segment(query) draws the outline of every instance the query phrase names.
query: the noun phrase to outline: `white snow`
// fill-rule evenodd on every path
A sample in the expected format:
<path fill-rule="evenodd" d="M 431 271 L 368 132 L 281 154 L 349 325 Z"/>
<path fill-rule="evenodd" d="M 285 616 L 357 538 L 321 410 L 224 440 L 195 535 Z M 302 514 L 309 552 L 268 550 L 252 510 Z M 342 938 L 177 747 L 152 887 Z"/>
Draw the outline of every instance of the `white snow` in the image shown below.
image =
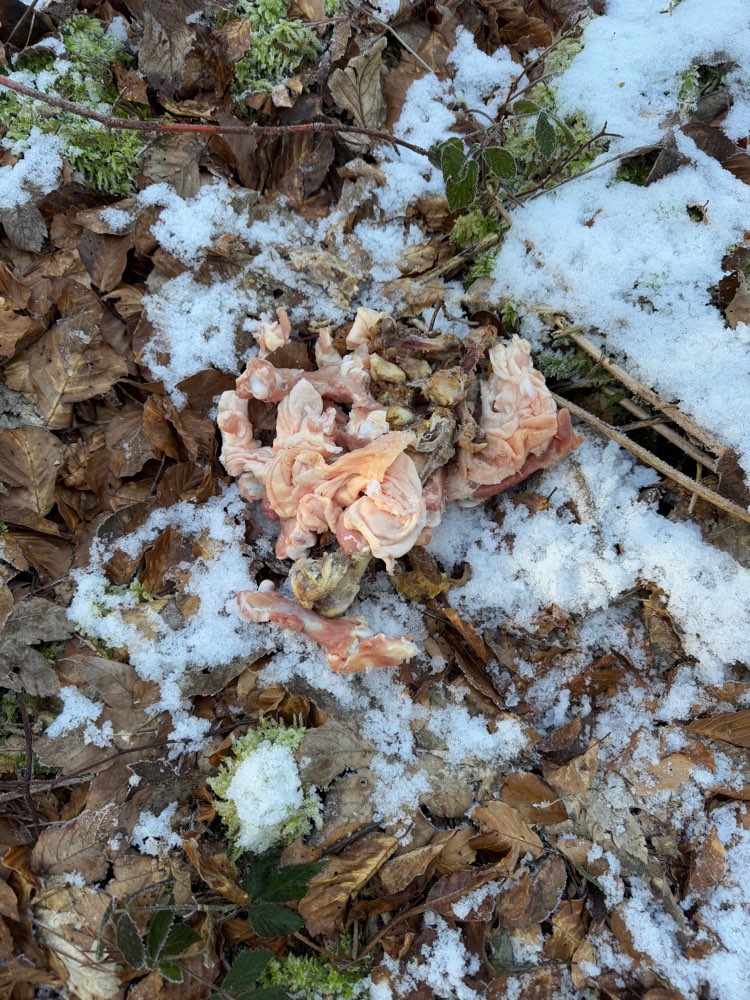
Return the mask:
<path fill-rule="evenodd" d="M 178 802 L 172 802 L 158 814 L 145 810 L 140 813 L 138 820 L 132 831 L 131 842 L 141 853 L 154 856 L 158 856 L 181 845 L 181 836 L 172 830 L 172 822 L 178 806 Z"/>
<path fill-rule="evenodd" d="M 76 687 L 69 685 L 61 687 L 59 695 L 63 702 L 63 708 L 61 712 L 46 730 L 46 736 L 53 738 L 64 735 L 76 729 L 80 726 L 94 723 L 102 713 L 104 706 L 96 703 L 84 696 Z"/>

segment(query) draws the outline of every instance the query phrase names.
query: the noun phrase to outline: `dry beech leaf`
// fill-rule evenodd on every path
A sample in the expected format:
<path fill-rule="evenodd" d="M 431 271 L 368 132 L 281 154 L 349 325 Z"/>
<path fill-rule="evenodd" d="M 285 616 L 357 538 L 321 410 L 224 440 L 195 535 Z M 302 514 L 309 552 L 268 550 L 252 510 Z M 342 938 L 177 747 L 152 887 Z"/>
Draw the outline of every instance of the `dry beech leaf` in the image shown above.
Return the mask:
<path fill-rule="evenodd" d="M 432 886 L 427 896 L 426 902 L 429 908 L 450 917 L 454 917 L 453 904 L 483 885 L 504 875 L 505 865 L 488 865 L 481 868 L 470 868 L 443 876 Z"/>
<path fill-rule="evenodd" d="M 107 392 L 117 380 L 127 375 L 127 364 L 119 354 L 103 342 L 97 328 L 87 321 L 69 318 L 60 321 L 44 337 L 8 366 L 6 370 L 10 387 L 29 392 L 35 396 L 36 404 L 48 429 L 64 429 L 71 425 L 73 411 L 72 404 Z"/>
<path fill-rule="evenodd" d="M 511 885 L 506 885 L 497 900 L 497 919 L 500 925 L 506 929 L 522 929 L 531 927 L 549 918 L 560 902 L 567 880 L 565 864 L 560 857 L 547 857 L 520 874 Z"/>
<path fill-rule="evenodd" d="M 406 888 L 413 880 L 425 874 L 432 866 L 434 861 L 442 851 L 444 845 L 433 843 L 393 858 L 384 865 L 379 874 L 379 880 L 385 892 L 389 894 L 395 894 Z"/>
<path fill-rule="evenodd" d="M 233 875 L 233 868 L 226 854 L 220 854 L 209 856 L 204 854 L 196 840 L 192 838 L 185 838 L 182 845 L 186 855 L 191 864 L 204 883 L 231 902 L 239 904 L 246 904 L 250 900 L 246 892 L 235 882 Z"/>
<path fill-rule="evenodd" d="M 53 966 L 67 981 L 67 993 L 79 1000 L 113 1000 L 124 996 L 125 986 L 120 984 L 117 965 L 110 959 L 101 959 L 97 954 L 97 941 L 111 900 L 108 893 L 87 887 L 72 886 L 44 896 L 44 904 L 34 907 L 35 921 L 38 927 L 41 939 L 55 958 Z M 76 871 L 75 865 L 67 870 Z"/>
<path fill-rule="evenodd" d="M 703 719 L 695 720 L 689 724 L 688 728 L 691 732 L 707 738 L 726 742 L 739 747 L 750 748 L 750 708 L 736 712 L 725 712 Z"/>
<path fill-rule="evenodd" d="M 33 849 L 31 865 L 34 872 L 45 877 L 73 872 L 80 873 L 88 884 L 103 879 L 109 868 L 109 861 L 104 847 L 112 837 L 118 825 L 117 810 L 113 807 L 106 807 L 96 812 L 85 812 L 69 822 L 44 829 Z"/>
<path fill-rule="evenodd" d="M 522 818 L 516 809 L 501 801 L 492 801 L 474 809 L 471 815 L 473 820 L 479 824 L 481 833 L 470 841 L 472 847 L 497 853 L 511 855 L 513 867 L 518 857 L 528 853 L 537 858 L 543 851 L 542 841 Z"/>
<path fill-rule="evenodd" d="M 571 900 L 564 900 L 560 905 L 557 911 L 552 917 L 552 936 L 545 941 L 544 948 L 544 953 L 549 958 L 567 962 L 571 959 L 579 945 L 586 935 L 588 922 L 585 913 L 585 898 Z"/>
<path fill-rule="evenodd" d="M 537 825 L 550 825 L 565 821 L 568 817 L 567 810 L 551 787 L 538 776 L 529 772 L 512 772 L 507 777 L 501 789 L 501 799 L 515 808 L 526 822 Z"/>
<path fill-rule="evenodd" d="M 593 744 L 590 748 L 567 764 L 560 766 L 548 765 L 543 772 L 544 779 L 561 795 L 568 795 L 572 796 L 583 795 L 589 789 L 598 769 L 598 744 Z"/>
<path fill-rule="evenodd" d="M 0 431 L 0 479 L 11 488 L 6 499 L 9 504 L 29 509 L 42 516 L 48 514 L 54 503 L 54 491 L 57 472 L 63 461 L 63 446 L 53 434 L 41 427 L 25 425 Z"/>
<path fill-rule="evenodd" d="M 692 854 L 685 894 L 691 896 L 698 896 L 702 895 L 720 883 L 723 877 L 725 868 L 725 849 L 717 833 L 716 828 L 712 827 L 710 833 Z"/>
<path fill-rule="evenodd" d="M 385 120 L 385 101 L 382 83 L 384 71 L 382 56 L 387 44 L 386 37 L 381 37 L 365 52 L 351 60 L 345 69 L 336 70 L 331 76 L 327 84 L 338 107 L 349 112 L 358 125 L 378 130 L 383 127 Z M 358 146 L 364 145 L 362 141 L 355 141 Z"/>
<path fill-rule="evenodd" d="M 308 886 L 307 893 L 299 904 L 299 911 L 311 935 L 330 935 L 343 928 L 342 917 L 349 901 L 375 874 L 398 847 L 398 839 L 382 832 L 372 832 L 363 837 L 330 860 L 323 870 L 313 877 Z"/>
<path fill-rule="evenodd" d="M 462 870 L 473 865 L 476 859 L 476 851 L 468 844 L 475 834 L 474 828 L 468 826 L 448 831 L 441 831 L 436 834 L 431 842 L 441 844 L 441 852 L 436 861 L 435 869 L 438 874 L 443 875 Z"/>
<path fill-rule="evenodd" d="M 30 647 L 41 643 L 61 641 L 70 637 L 72 631 L 65 609 L 43 598 L 29 597 L 17 604 L 7 619 L 5 628 L 0 635 L 0 663 L 2 667 L 2 684 L 14 691 L 24 691 L 34 696 L 47 697 L 57 695 L 60 685 L 57 675 L 42 653 Z"/>
<path fill-rule="evenodd" d="M 369 765 L 375 750 L 375 745 L 358 736 L 355 732 L 334 719 L 330 719 L 321 726 L 306 730 L 298 755 L 299 760 L 304 762 L 300 767 L 300 773 L 303 781 L 325 789 L 335 777 L 348 769 L 358 770 Z"/>

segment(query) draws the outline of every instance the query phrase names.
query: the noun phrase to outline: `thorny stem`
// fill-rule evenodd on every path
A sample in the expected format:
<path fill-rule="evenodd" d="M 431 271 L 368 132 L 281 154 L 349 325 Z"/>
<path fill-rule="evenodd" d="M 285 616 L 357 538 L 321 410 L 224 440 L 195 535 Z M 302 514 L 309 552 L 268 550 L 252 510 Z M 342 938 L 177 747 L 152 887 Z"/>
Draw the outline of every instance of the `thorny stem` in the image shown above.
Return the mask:
<path fill-rule="evenodd" d="M 622 432 L 601 420 L 581 407 L 552 392 L 552 397 L 559 406 L 568 409 L 570 413 L 586 423 L 633 454 L 643 462 L 658 471 L 667 478 L 726 513 L 746 523 L 750 523 L 750 513 L 731 501 L 677 470 L 646 449 L 635 443 Z"/>
<path fill-rule="evenodd" d="M 405 148 L 429 158 L 428 150 L 388 133 L 359 126 L 350 126 L 336 123 L 312 122 L 290 125 L 259 125 L 193 124 L 166 122 L 154 120 L 126 119 L 84 108 L 70 101 L 34 89 L 0 74 L 0 85 L 74 115 L 96 121 L 109 128 L 160 134 L 170 132 L 215 135 L 282 135 L 308 132 L 357 134 Z"/>

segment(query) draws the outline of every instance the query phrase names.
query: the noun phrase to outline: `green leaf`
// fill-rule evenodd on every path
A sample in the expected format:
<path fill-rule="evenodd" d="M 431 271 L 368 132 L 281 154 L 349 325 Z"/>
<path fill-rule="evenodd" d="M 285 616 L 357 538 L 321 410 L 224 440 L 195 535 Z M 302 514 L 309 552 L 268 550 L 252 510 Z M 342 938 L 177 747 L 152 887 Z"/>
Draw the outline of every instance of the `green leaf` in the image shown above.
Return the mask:
<path fill-rule="evenodd" d="M 265 889 L 269 881 L 280 865 L 279 854 L 271 852 L 254 858 L 250 867 L 244 875 L 243 887 L 252 900 L 262 898 Z"/>
<path fill-rule="evenodd" d="M 457 138 L 452 138 L 440 144 L 440 165 L 445 181 L 452 180 L 459 178 L 463 174 L 466 161 L 466 152 L 463 144 L 461 140 Z"/>
<path fill-rule="evenodd" d="M 523 98 L 515 102 L 513 106 L 513 110 L 515 114 L 526 115 L 535 114 L 541 110 L 539 106 L 534 101 Z"/>
<path fill-rule="evenodd" d="M 269 949 L 257 949 L 243 952 L 235 961 L 227 973 L 222 984 L 222 989 L 229 991 L 236 991 L 245 990 L 253 987 L 272 959 L 274 955 Z"/>
<path fill-rule="evenodd" d="M 153 966 L 156 963 L 174 921 L 174 911 L 166 909 L 158 913 L 153 920 L 150 927 L 147 942 L 146 953 L 149 966 Z"/>
<path fill-rule="evenodd" d="M 118 919 L 116 929 L 116 943 L 124 958 L 130 967 L 137 970 L 143 968 L 146 963 L 146 953 L 138 929 L 128 913 L 122 913 Z"/>
<path fill-rule="evenodd" d="M 502 180 L 507 181 L 511 181 L 516 177 L 517 171 L 516 162 L 513 156 L 508 150 L 495 147 L 491 147 L 484 150 L 483 155 L 484 160 L 491 172 Z"/>
<path fill-rule="evenodd" d="M 453 211 L 459 210 L 468 207 L 473 201 L 476 193 L 478 176 L 478 164 L 472 160 L 467 163 L 464 175 L 456 181 L 446 182 L 446 195 L 449 207 Z"/>
<path fill-rule="evenodd" d="M 178 964 L 171 962 L 160 963 L 158 967 L 158 972 L 167 980 L 171 982 L 180 983 L 183 981 L 183 976 L 181 968 Z"/>
<path fill-rule="evenodd" d="M 178 924 L 172 927 L 161 948 L 160 956 L 166 958 L 176 958 L 184 955 L 189 948 L 202 938 L 192 928 L 185 924 Z"/>
<path fill-rule="evenodd" d="M 288 1000 L 289 994 L 282 988 L 278 986 L 272 986 L 270 987 L 263 987 L 249 992 L 243 995 L 242 1000 Z"/>
<path fill-rule="evenodd" d="M 283 936 L 298 931 L 304 926 L 304 922 L 298 913 L 279 903 L 259 902 L 251 904 L 247 912 L 248 918 L 255 932 L 261 937 L 272 937 Z"/>
<path fill-rule="evenodd" d="M 554 124 L 549 116 L 546 112 L 542 111 L 539 115 L 536 126 L 536 140 L 540 153 L 546 159 L 550 159 L 554 152 L 556 143 L 556 136 Z"/>
<path fill-rule="evenodd" d="M 305 894 L 308 884 L 312 877 L 324 867 L 326 861 L 319 861 L 310 863 L 284 866 L 277 867 L 271 874 L 264 888 L 254 898 L 259 901 L 270 902 L 286 902 L 301 899 Z"/>

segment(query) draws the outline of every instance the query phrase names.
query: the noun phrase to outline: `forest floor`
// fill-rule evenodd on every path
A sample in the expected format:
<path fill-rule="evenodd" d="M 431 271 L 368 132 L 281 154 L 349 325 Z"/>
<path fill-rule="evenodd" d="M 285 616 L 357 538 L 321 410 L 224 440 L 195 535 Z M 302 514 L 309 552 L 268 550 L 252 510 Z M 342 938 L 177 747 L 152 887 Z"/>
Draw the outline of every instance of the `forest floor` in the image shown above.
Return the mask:
<path fill-rule="evenodd" d="M 750 673 L 750 419 L 750 24 L 745 0 L 646 0 L 481 0 L 453 3 L 243 0 L 233 5 L 184 0 L 0 2 L 0 572 L 0 995 L 18 1000 L 62 995 L 88 1000 L 219 997 L 744 1000 L 750 995 Z M 410 636 L 419 654 L 400 666 L 339 674 L 306 636 L 239 617 L 235 595 L 265 580 L 284 587 L 291 563 L 273 553 L 278 526 L 244 497 L 221 466 L 216 401 L 244 369 L 259 323 L 287 311 L 301 367 L 308 369 L 315 334 L 341 345 L 359 307 L 385 312 L 405 332 L 456 344 L 477 326 L 529 340 L 535 362 L 585 441 L 570 457 L 479 506 L 448 505 L 428 547 L 398 560 L 392 576 L 374 559 L 351 611 L 388 637 Z M 274 408 L 255 405 L 255 432 L 269 445 Z"/>

